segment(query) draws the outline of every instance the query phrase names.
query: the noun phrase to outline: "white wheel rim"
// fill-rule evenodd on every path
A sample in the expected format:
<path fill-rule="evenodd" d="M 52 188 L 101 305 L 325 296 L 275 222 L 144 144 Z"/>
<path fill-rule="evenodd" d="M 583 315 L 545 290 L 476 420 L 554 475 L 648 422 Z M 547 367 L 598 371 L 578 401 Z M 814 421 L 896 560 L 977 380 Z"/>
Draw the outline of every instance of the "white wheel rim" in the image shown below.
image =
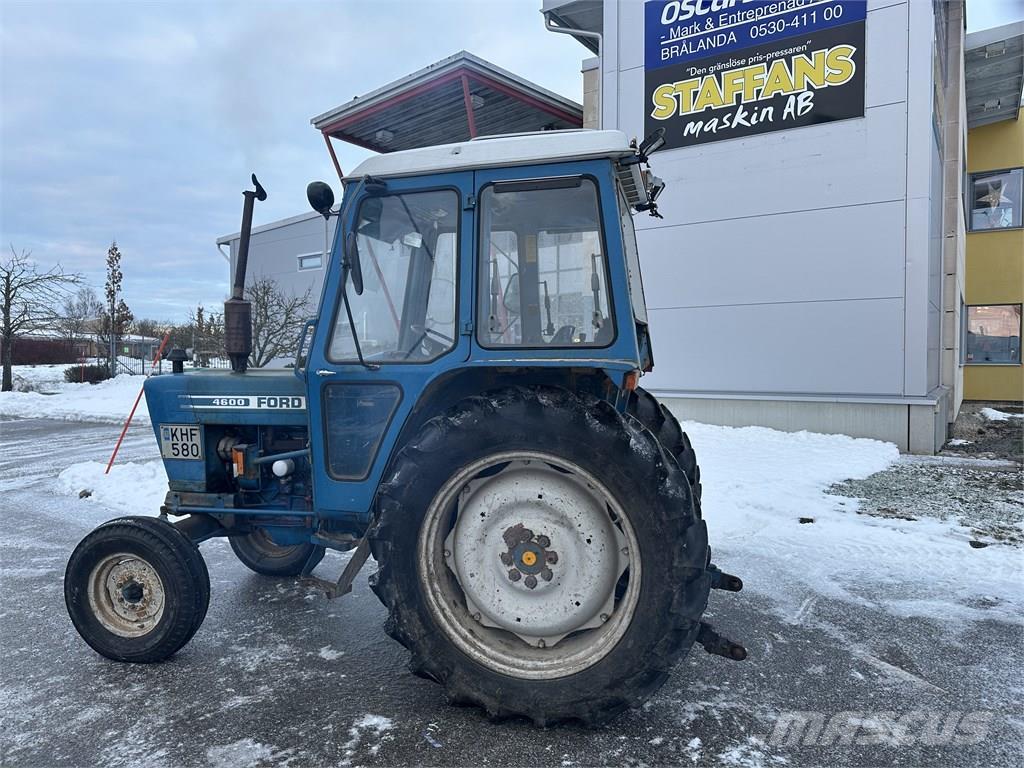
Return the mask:
<path fill-rule="evenodd" d="M 430 612 L 457 647 L 479 663 L 504 674 L 528 679 L 551 679 L 570 675 L 592 666 L 612 650 L 628 628 L 638 600 L 640 584 L 640 558 L 635 534 L 622 508 L 603 484 L 577 465 L 562 458 L 538 452 L 506 452 L 488 456 L 460 470 L 441 489 L 429 507 L 419 539 L 418 571 Z"/>
<path fill-rule="evenodd" d="M 117 553 L 106 557 L 93 568 L 88 581 L 88 597 L 91 610 L 102 626 L 112 633 L 121 637 L 132 638 L 143 636 L 155 628 L 163 616 L 166 599 L 163 583 L 154 567 L 150 563 L 136 555 L 125 553 Z"/>

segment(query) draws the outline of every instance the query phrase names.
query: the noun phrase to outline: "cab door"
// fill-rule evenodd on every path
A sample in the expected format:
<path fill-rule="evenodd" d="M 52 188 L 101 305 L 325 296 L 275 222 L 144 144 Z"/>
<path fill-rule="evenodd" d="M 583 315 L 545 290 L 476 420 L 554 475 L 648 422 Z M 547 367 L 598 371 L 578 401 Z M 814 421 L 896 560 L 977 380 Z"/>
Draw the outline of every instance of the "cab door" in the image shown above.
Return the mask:
<path fill-rule="evenodd" d="M 306 369 L 314 486 L 314 507 L 322 517 L 366 523 L 378 484 L 403 424 L 425 388 L 436 377 L 463 363 L 469 356 L 473 276 L 472 173 L 457 173 L 387 181 L 370 189 L 351 180 L 345 193 L 357 195 L 344 205 Z M 363 295 L 356 295 L 349 275 L 343 275 L 341 256 L 349 233 L 353 234 L 364 283 Z M 346 311 L 340 290 L 344 276 L 350 311 Z"/>

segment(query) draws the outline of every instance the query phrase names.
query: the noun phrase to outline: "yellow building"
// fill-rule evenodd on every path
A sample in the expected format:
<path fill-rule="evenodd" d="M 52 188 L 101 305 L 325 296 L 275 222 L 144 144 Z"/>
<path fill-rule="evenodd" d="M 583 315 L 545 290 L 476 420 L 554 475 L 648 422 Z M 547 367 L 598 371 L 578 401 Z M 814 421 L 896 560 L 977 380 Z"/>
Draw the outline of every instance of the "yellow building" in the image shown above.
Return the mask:
<path fill-rule="evenodd" d="M 1004 34 L 1012 29 L 1001 28 L 970 34 L 967 39 L 967 103 L 969 120 L 965 211 L 967 220 L 965 299 L 963 318 L 962 356 L 965 401 L 1021 401 L 1024 397 L 1024 369 L 1021 358 L 1022 306 L 1024 302 L 1024 135 L 1024 109 L 1021 104 L 1021 58 L 1014 45 L 1020 46 L 1021 37 Z M 977 61 L 978 80 L 971 82 L 972 55 Z M 999 69 L 1003 56 L 1009 68 Z"/>

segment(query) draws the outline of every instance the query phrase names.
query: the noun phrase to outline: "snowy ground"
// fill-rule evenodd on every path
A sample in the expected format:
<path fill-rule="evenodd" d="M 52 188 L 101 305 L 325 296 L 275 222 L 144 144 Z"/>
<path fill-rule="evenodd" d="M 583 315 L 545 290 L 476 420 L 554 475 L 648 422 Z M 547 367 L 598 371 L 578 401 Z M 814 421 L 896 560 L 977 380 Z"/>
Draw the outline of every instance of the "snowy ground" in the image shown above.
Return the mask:
<path fill-rule="evenodd" d="M 748 661 L 739 665 L 694 650 L 650 703 L 596 733 L 568 727 L 539 731 L 522 723 L 491 724 L 474 711 L 447 707 L 437 687 L 405 672 L 406 654 L 379 629 L 385 614 L 360 576 L 354 593 L 333 603 L 291 581 L 273 582 L 246 572 L 222 541 L 203 544 L 215 591 L 208 618 L 189 647 L 165 665 L 127 668 L 98 658 L 77 638 L 63 610 L 60 577 L 70 549 L 95 523 L 123 513 L 154 514 L 165 489 L 152 434 L 144 425 L 130 431 L 122 462 L 106 477 L 101 471 L 117 430 L 107 426 L 0 420 L 0 486 L 5 514 L 0 517 L 0 641 L 7 659 L 0 672 L 0 762 L 5 765 L 169 765 L 250 766 L 329 764 L 675 765 L 1016 765 L 1024 742 L 1021 675 L 1024 608 L 1021 549 L 1008 543 L 1021 540 L 1020 466 L 974 460 L 901 458 L 891 445 L 842 437 L 687 424 L 703 465 L 704 503 L 717 563 L 745 580 L 743 593 L 712 595 L 710 621 L 751 650 Z M 327 575 L 339 573 L 343 558 L 334 555 L 320 567 Z M 794 720 L 822 724 L 819 732 L 792 727 Z M 1000 521 L 1013 535 L 995 536 L 991 522 Z"/>
<path fill-rule="evenodd" d="M 96 384 L 80 383 L 68 383 L 63 380 L 63 370 L 69 366 L 34 366 L 31 375 L 36 391 L 17 391 L 0 393 L 0 417 L 43 418 L 77 421 L 112 423 L 123 423 L 143 385 L 144 377 L 123 375 Z M 148 423 L 149 419 L 144 396 L 134 417 L 140 423 Z M 19 375 L 27 372 L 18 371 Z"/>

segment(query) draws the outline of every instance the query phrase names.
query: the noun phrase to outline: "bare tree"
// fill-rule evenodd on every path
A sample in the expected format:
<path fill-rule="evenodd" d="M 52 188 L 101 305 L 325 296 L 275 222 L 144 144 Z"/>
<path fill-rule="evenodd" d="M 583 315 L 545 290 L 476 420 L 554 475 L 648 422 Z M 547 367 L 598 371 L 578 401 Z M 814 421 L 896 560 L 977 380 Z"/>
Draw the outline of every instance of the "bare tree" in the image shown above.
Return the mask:
<path fill-rule="evenodd" d="M 58 325 L 60 309 L 68 289 L 82 280 L 79 275 L 65 272 L 59 264 L 46 270 L 41 270 L 31 258 L 31 252 L 23 251 L 19 254 L 11 244 L 11 256 L 0 262 L 0 346 L 2 350 L 2 381 L 0 391 L 11 391 L 13 387 L 13 347 L 16 336 L 45 329 L 53 329 Z"/>
<path fill-rule="evenodd" d="M 295 296 L 284 292 L 273 279 L 263 277 L 258 279 L 246 286 L 245 296 L 252 304 L 253 350 L 250 356 L 250 365 L 255 368 L 262 368 L 276 358 L 294 355 L 299 334 L 303 324 L 312 310 L 311 293 L 308 289 L 302 296 Z"/>
<path fill-rule="evenodd" d="M 61 313 L 59 325 L 70 345 L 88 335 L 97 333 L 101 330 L 105 309 L 103 304 L 96 295 L 93 289 L 83 286 L 65 299 Z"/>

